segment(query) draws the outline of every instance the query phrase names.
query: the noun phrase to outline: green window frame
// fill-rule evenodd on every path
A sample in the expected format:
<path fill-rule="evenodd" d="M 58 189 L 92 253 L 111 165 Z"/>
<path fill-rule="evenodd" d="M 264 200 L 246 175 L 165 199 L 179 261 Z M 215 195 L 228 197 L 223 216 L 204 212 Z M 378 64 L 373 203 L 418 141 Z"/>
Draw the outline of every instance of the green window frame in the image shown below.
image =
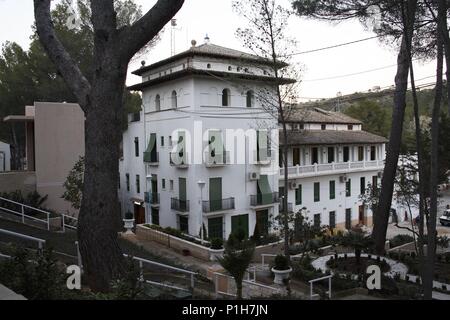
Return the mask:
<path fill-rule="evenodd" d="M 320 182 L 316 182 L 315 184 L 314 182 L 314 202 L 320 202 Z"/>
<path fill-rule="evenodd" d="M 224 235 L 223 234 L 223 217 L 218 217 L 216 218 L 209 218 L 208 221 L 208 233 L 209 239 L 211 239 L 218 238 L 223 239 Z"/>
<path fill-rule="evenodd" d="M 127 172 L 126 177 L 126 188 L 129 193 L 130 190 L 130 176 Z"/>
<path fill-rule="evenodd" d="M 295 191 L 296 205 L 301 205 L 302 203 L 302 185 L 299 185 L 297 189 Z"/>
<path fill-rule="evenodd" d="M 336 199 L 336 182 L 337 181 L 333 180 L 329 182 L 330 192 L 330 200 L 332 200 Z"/>
<path fill-rule="evenodd" d="M 348 179 L 346 183 L 346 197 L 351 197 L 351 179 Z"/>
<path fill-rule="evenodd" d="M 363 195 L 366 193 L 366 181 L 365 177 L 361 177 L 360 180 L 360 194 Z"/>
<path fill-rule="evenodd" d="M 232 224 L 232 232 L 233 234 L 237 232 L 240 228 L 241 229 L 243 230 L 245 234 L 245 238 L 247 238 L 248 240 L 249 234 L 249 215 L 247 214 L 243 215 L 231 216 Z"/>
<path fill-rule="evenodd" d="M 136 193 L 140 194 L 141 190 L 140 192 L 140 175 L 136 175 Z"/>

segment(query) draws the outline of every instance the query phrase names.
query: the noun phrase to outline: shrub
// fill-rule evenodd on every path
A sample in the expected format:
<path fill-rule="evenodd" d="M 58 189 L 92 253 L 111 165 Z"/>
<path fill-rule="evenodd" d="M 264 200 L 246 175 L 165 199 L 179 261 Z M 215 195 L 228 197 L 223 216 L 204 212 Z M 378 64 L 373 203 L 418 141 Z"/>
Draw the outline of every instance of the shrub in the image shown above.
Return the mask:
<path fill-rule="evenodd" d="M 280 271 L 288 270 L 289 268 L 289 263 L 287 258 L 283 255 L 280 254 L 276 256 L 274 262 L 274 269 Z"/>
<path fill-rule="evenodd" d="M 134 219 L 134 216 L 132 212 L 129 211 L 125 213 L 125 219 L 129 220 Z"/>
<path fill-rule="evenodd" d="M 211 240 L 211 249 L 216 250 L 224 249 L 223 248 L 223 239 L 219 238 L 215 238 Z"/>
<path fill-rule="evenodd" d="M 412 236 L 408 235 L 400 234 L 401 235 L 397 235 L 390 240 L 391 248 L 397 247 L 403 245 L 407 243 L 410 243 L 414 241 L 414 239 Z"/>

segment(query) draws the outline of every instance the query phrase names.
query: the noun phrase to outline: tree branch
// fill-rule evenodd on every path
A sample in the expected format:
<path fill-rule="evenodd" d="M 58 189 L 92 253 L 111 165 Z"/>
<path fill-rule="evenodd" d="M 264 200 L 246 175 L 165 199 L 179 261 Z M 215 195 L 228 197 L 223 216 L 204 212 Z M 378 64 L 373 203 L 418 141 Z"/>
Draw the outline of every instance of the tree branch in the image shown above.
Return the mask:
<path fill-rule="evenodd" d="M 91 85 L 67 51 L 56 35 L 51 17 L 50 8 L 51 0 L 34 0 L 34 7 L 37 32 L 40 40 L 47 54 L 55 65 L 65 81 L 67 85 L 75 95 L 82 109 L 86 112 L 89 99 L 89 94 L 91 89 Z"/>
<path fill-rule="evenodd" d="M 128 61 L 143 47 L 154 38 L 182 7 L 184 0 L 158 0 L 156 4 L 140 19 L 131 26 L 123 28 L 120 35 L 120 43 L 122 43 L 122 56 Z"/>

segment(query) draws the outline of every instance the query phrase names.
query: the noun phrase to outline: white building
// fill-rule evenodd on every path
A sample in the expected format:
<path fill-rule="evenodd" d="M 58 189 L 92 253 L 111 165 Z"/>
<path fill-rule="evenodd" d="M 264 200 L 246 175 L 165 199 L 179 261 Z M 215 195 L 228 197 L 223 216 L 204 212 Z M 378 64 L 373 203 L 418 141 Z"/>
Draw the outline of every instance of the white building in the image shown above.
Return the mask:
<path fill-rule="evenodd" d="M 274 92 L 274 80 L 266 62 L 252 55 L 207 43 L 198 46 L 194 44 L 189 50 L 149 66 L 144 65 L 133 73 L 142 77 L 142 82 L 128 89 L 142 91 L 143 109 L 124 134 L 123 147 L 124 155 L 120 164 L 120 194 L 123 212 L 134 211 L 138 224 L 143 222 L 172 227 L 195 236 L 227 238 L 230 233 L 240 228 L 250 237 L 257 227 L 261 233 L 271 232 L 269 222 L 279 211 L 279 189 L 283 179 L 280 175 L 278 152 L 279 143 L 278 120 L 262 104 L 257 92 Z M 383 168 L 384 139 L 361 131 L 361 123 L 347 117 L 315 110 L 310 119 L 291 118 L 293 130 L 290 134 L 291 155 L 289 202 L 296 204 L 291 208 L 307 207 L 312 218 L 321 215 L 321 223 L 328 224 L 329 212 L 335 211 L 336 227 L 345 227 L 346 210 L 351 209 L 353 223 L 358 220 L 358 182 L 365 176 L 365 184 L 373 180 Z M 345 184 L 340 182 L 345 175 L 352 182 L 351 197 L 345 196 Z M 335 199 L 328 199 L 326 194 L 331 180 L 335 180 Z M 320 182 L 321 198 L 314 202 L 314 185 Z M 334 158 L 326 158 L 328 148 L 335 150 Z M 371 223 L 370 215 L 364 211 L 364 222 Z M 359 146 L 363 146 L 363 159 L 359 153 Z M 300 140 L 302 136 L 310 137 L 307 142 Z M 305 130 L 296 132 L 297 125 Z M 323 140 L 326 134 L 333 139 Z M 315 120 L 320 113 L 322 121 Z M 295 194 L 303 200 L 296 201 Z M 282 79 L 289 84 L 291 79 Z"/>
<path fill-rule="evenodd" d="M 6 172 L 11 170 L 11 156 L 10 145 L 2 141 L 0 141 L 0 172 Z"/>

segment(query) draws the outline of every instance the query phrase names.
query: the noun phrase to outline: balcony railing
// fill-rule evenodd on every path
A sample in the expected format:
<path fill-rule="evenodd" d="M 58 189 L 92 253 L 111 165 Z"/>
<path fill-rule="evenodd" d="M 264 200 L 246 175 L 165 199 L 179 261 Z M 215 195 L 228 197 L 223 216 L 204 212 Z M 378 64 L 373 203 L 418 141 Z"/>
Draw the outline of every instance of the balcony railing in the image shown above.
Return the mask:
<path fill-rule="evenodd" d="M 155 165 L 159 164 L 159 152 L 144 152 L 144 162 L 150 165 Z"/>
<path fill-rule="evenodd" d="M 173 166 L 183 168 L 185 168 L 189 166 L 188 161 L 188 154 L 185 152 L 182 153 L 178 152 L 174 152 L 170 153 L 170 165 Z"/>
<path fill-rule="evenodd" d="M 284 212 L 284 203 L 281 198 L 280 200 L 279 211 L 280 212 Z M 288 203 L 288 212 L 291 213 L 294 211 L 293 208 L 293 203 Z"/>
<path fill-rule="evenodd" d="M 180 200 L 176 198 L 171 198 L 171 209 L 180 212 L 189 212 L 190 209 L 189 202 L 188 200 Z"/>
<path fill-rule="evenodd" d="M 334 173 L 345 173 L 351 171 L 377 170 L 384 168 L 384 160 L 376 160 L 374 161 L 350 162 L 341 163 L 321 164 L 302 166 L 288 167 L 288 173 L 289 177 L 293 177 L 314 176 L 327 174 Z M 284 177 L 284 168 L 280 168 L 280 178 L 283 179 Z"/>
<path fill-rule="evenodd" d="M 149 193 L 149 201 L 151 205 L 159 205 L 160 203 L 160 197 L 159 193 Z"/>
<path fill-rule="evenodd" d="M 214 167 L 223 166 L 231 164 L 230 157 L 230 152 L 223 151 L 222 153 L 217 153 L 210 151 L 206 152 L 205 153 L 205 163 L 207 167 Z"/>
<path fill-rule="evenodd" d="M 207 213 L 214 212 L 218 211 L 231 210 L 235 209 L 235 198 L 227 198 L 229 199 L 211 200 L 207 201 L 203 201 L 203 212 Z"/>
<path fill-rule="evenodd" d="M 279 197 L 278 192 L 274 192 L 274 193 L 267 194 L 263 194 L 251 195 L 250 198 L 250 205 L 253 206 L 260 206 L 274 204 L 279 202 Z"/>
<path fill-rule="evenodd" d="M 253 158 L 253 160 L 254 164 L 259 165 L 267 165 L 271 163 L 273 159 L 272 154 L 272 150 L 270 149 L 261 149 L 258 151 L 254 151 Z"/>

